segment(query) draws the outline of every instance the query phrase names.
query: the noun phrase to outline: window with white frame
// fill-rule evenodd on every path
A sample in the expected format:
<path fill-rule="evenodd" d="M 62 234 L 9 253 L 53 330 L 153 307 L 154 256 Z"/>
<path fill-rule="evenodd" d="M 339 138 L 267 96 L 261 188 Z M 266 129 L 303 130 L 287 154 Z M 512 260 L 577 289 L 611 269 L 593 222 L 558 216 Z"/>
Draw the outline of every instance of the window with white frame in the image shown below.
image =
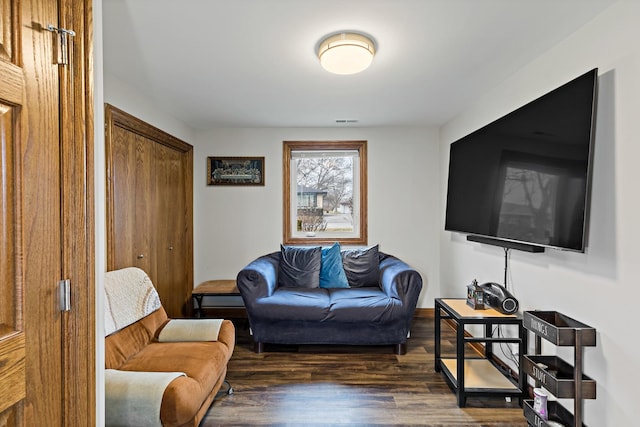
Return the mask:
<path fill-rule="evenodd" d="M 325 244 L 337 241 L 345 244 L 362 245 L 367 244 L 366 210 L 367 191 L 366 170 L 366 141 L 285 141 L 283 146 L 284 218 L 284 236 L 283 240 L 285 244 Z"/>

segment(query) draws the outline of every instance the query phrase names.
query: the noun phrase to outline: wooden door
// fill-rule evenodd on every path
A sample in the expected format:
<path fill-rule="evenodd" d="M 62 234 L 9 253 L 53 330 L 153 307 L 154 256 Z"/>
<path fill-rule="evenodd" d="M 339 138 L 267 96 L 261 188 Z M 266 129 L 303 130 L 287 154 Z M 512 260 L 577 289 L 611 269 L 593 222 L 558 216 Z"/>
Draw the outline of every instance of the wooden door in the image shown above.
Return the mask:
<path fill-rule="evenodd" d="M 91 89 L 85 53 L 92 40 L 84 31 L 91 26 L 84 16 L 87 4 L 79 0 L 46 1 L 42 0 L 22 1 L 0 0 L 1 21 L 0 50 L 0 204 L 0 426 L 62 425 L 87 425 L 95 423 L 95 408 L 93 254 L 93 214 L 91 185 L 92 161 Z M 65 53 L 77 60 L 77 64 L 57 65 L 61 52 L 56 33 L 46 30 L 50 24 L 57 28 L 77 24 L 75 29 L 80 38 Z M 66 277 L 72 282 L 73 310 L 62 313 L 58 289 L 60 280 Z M 74 13 L 63 13 L 71 2 L 75 5 Z"/>
<path fill-rule="evenodd" d="M 188 226 L 192 211 L 188 208 L 192 205 L 187 202 L 186 194 L 191 194 L 185 188 L 186 182 L 191 182 L 192 178 L 187 175 L 188 163 L 185 158 L 185 154 L 173 148 L 160 144 L 156 144 L 156 182 L 157 230 L 156 234 L 157 260 L 157 275 L 159 279 L 159 295 L 165 295 L 162 301 L 164 308 L 175 317 L 183 315 L 192 287 L 189 281 L 188 267 L 185 262 L 185 252 L 191 248 L 191 237 Z"/>
<path fill-rule="evenodd" d="M 56 2 L 38 4 L 3 2 L 3 25 L 9 25 L 11 32 L 2 34 L 10 44 L 2 58 L 2 91 L 0 95 L 3 114 L 2 127 L 2 201 L 3 219 L 2 234 L 3 250 L 6 255 L 2 257 L 3 303 L 2 335 L 0 339 L 0 352 L 5 363 L 0 363 L 0 401 L 1 422 L 18 426 L 37 413 L 45 416 L 41 419 L 62 420 L 62 333 L 61 318 L 56 289 L 61 273 L 61 245 L 60 164 L 59 137 L 59 82 L 58 67 L 53 61 L 55 53 L 51 33 L 42 29 L 49 23 L 58 23 L 58 6 Z M 51 406 L 41 396 L 49 396 L 59 403 Z M 32 377 L 39 379 L 36 387 L 26 381 Z M 33 389 L 40 397 L 28 396 Z M 10 21 L 4 10 L 11 10 Z"/>
<path fill-rule="evenodd" d="M 132 266 L 144 268 L 157 289 L 163 306 L 170 317 L 183 317 L 189 310 L 190 295 L 193 288 L 193 183 L 192 146 L 108 104 L 105 109 L 107 176 L 107 269 L 112 270 Z"/>
<path fill-rule="evenodd" d="M 155 276 L 155 257 L 153 253 L 154 226 L 156 209 L 153 198 L 155 183 L 152 178 L 154 173 L 154 144 L 143 136 L 133 133 L 122 127 L 114 127 L 112 137 L 110 150 L 114 160 L 111 178 L 114 184 L 111 193 L 113 202 L 109 205 L 112 229 L 112 234 L 118 237 L 118 242 L 110 241 L 112 259 L 109 270 L 135 266 L 145 271 L 153 280 Z"/>

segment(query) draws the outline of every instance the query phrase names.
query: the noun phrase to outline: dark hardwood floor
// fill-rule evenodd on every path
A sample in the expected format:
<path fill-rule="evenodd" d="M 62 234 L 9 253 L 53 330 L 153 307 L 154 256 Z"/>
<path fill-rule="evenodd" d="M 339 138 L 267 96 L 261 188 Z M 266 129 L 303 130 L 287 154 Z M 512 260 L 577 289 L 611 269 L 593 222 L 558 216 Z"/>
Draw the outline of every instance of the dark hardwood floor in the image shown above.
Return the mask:
<path fill-rule="evenodd" d="M 236 348 L 229 364 L 227 378 L 236 392 L 231 395 L 219 395 L 200 426 L 314 425 L 385 426 L 401 425 L 450 427 L 457 426 L 527 427 L 527 423 L 516 400 L 509 404 L 502 398 L 469 398 L 465 408 L 458 408 L 454 395 L 441 374 L 434 371 L 433 318 L 419 318 L 414 321 L 406 355 L 396 356 L 390 347 L 323 346 L 267 346 L 264 353 L 255 355 L 246 319 L 234 320 L 237 332 Z M 443 354 L 454 354 L 455 342 L 453 331 L 443 326 Z"/>

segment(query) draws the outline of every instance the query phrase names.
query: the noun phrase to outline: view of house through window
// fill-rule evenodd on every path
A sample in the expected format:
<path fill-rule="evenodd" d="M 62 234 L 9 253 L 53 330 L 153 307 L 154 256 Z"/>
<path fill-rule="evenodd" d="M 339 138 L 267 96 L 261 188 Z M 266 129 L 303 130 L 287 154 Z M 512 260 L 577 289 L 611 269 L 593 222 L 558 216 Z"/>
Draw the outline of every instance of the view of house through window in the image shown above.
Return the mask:
<path fill-rule="evenodd" d="M 324 243 L 339 241 L 344 243 L 361 244 L 366 240 L 366 224 L 363 220 L 363 202 L 366 198 L 366 141 L 357 141 L 313 142 L 314 141 L 292 142 L 286 141 L 284 146 L 285 186 L 285 243 Z"/>

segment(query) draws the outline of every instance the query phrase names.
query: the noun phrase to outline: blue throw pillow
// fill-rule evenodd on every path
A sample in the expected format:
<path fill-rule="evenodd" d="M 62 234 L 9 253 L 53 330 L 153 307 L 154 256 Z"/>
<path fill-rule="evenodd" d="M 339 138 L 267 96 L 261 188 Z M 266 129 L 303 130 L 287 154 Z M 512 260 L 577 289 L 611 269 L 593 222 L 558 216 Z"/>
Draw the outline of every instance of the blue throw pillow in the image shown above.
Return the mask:
<path fill-rule="evenodd" d="M 322 255 L 320 277 L 320 288 L 348 288 L 349 284 L 343 267 L 340 246 L 338 242 L 335 242 L 332 246 L 321 250 Z"/>
<path fill-rule="evenodd" d="M 319 288 L 319 279 L 321 264 L 321 247 L 301 247 L 285 246 L 281 245 L 281 254 L 279 266 L 278 281 L 278 286 L 287 287 L 314 288 Z"/>

